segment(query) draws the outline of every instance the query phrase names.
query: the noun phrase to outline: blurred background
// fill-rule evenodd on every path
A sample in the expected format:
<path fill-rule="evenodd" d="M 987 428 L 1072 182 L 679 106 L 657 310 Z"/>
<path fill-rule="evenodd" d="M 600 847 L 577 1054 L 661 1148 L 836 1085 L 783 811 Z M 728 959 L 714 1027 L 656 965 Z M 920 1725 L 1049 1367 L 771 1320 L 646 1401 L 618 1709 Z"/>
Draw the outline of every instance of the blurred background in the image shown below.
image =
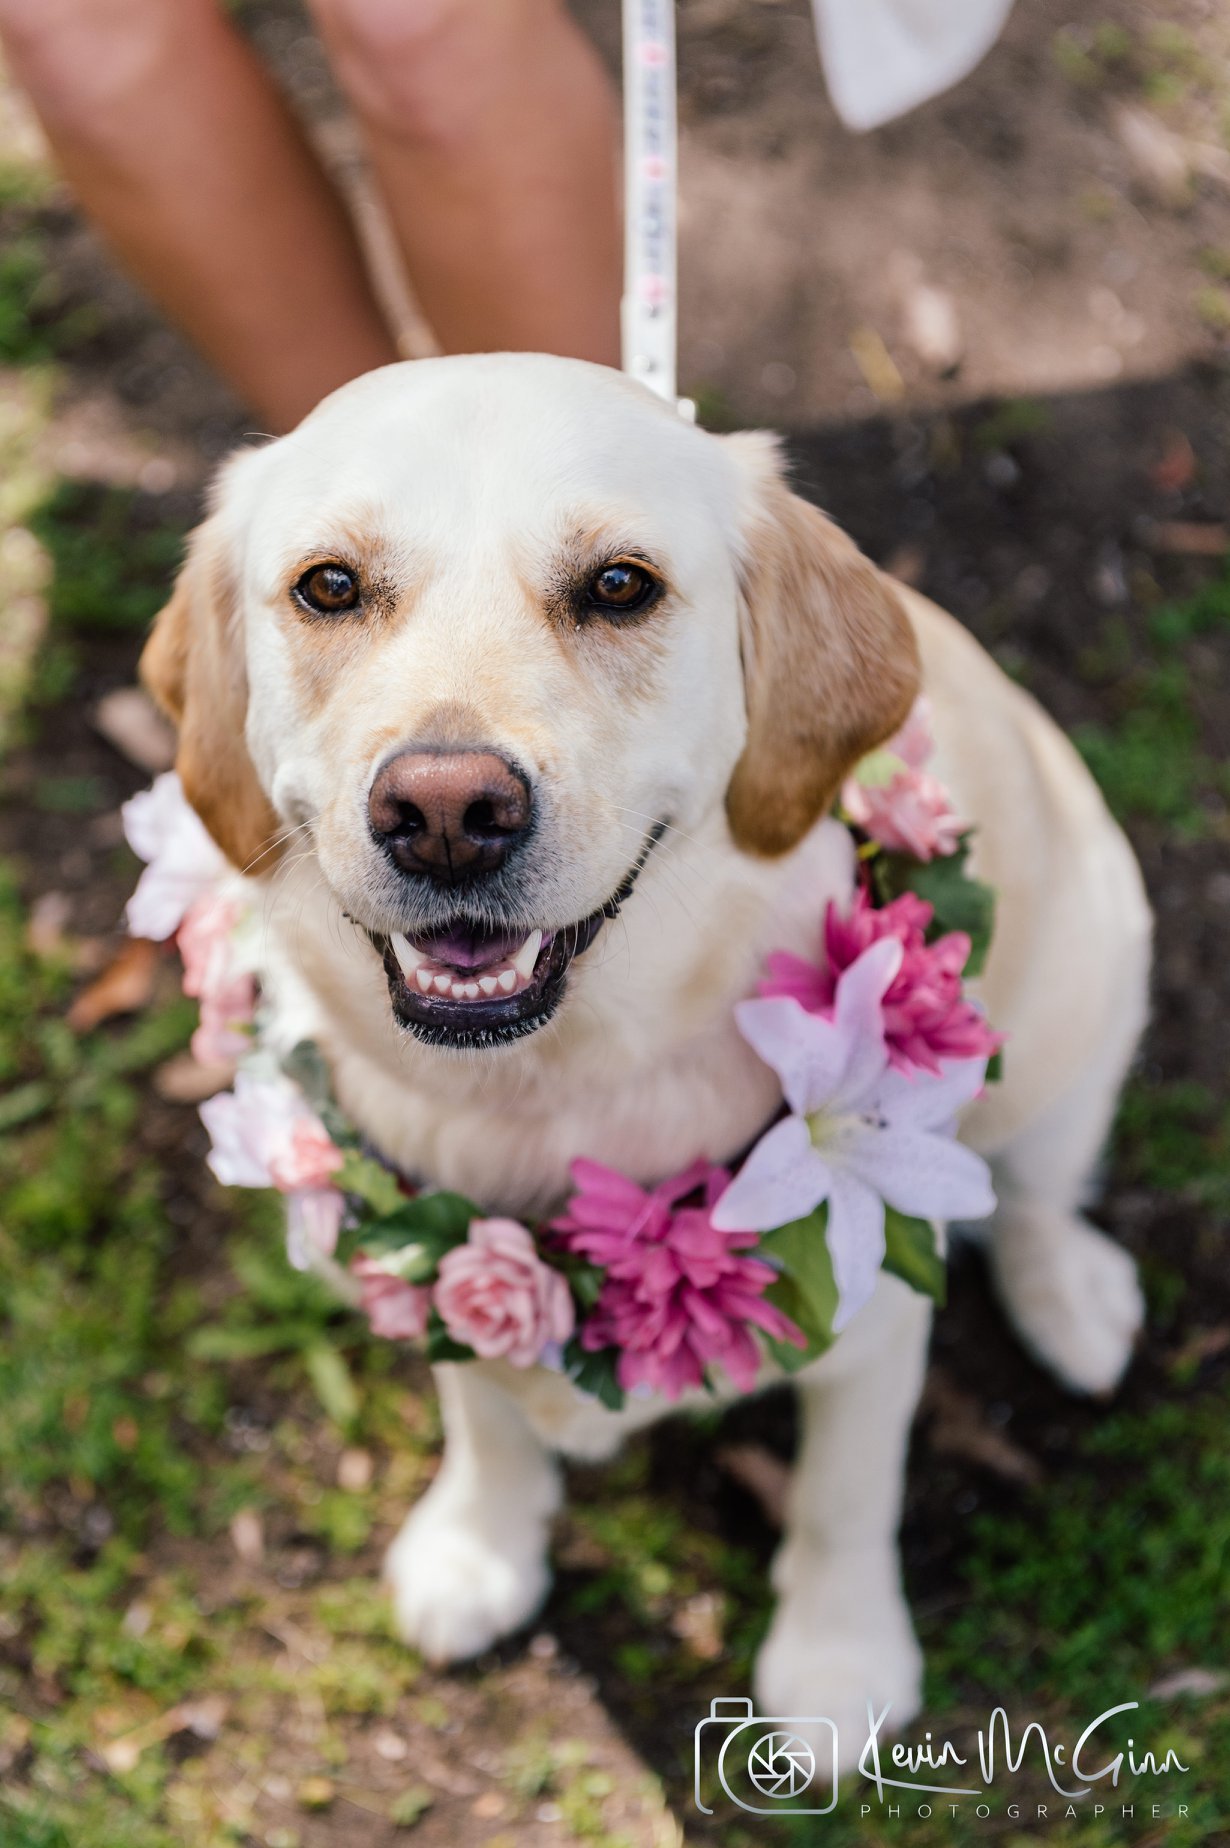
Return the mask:
<path fill-rule="evenodd" d="M 277 1202 L 226 1195 L 203 1168 L 198 1072 L 183 1052 L 194 1021 L 171 960 L 117 930 L 137 868 L 121 839 L 118 805 L 170 759 L 167 735 L 131 691 L 142 634 L 167 591 L 211 468 L 255 424 L 115 268 L 55 177 L 30 114 L 10 85 L 0 90 L 0 1842 L 7 1848 L 152 1848 L 196 1844 L 665 1848 L 819 1840 L 815 1825 L 695 1816 L 690 1793 L 692 1729 L 713 1696 L 746 1693 L 793 1434 L 787 1397 L 657 1433 L 608 1469 L 577 1472 L 558 1538 L 559 1584 L 535 1631 L 460 1673 L 431 1673 L 391 1639 L 376 1576 L 383 1545 L 436 1466 L 435 1408 L 420 1365 L 368 1336 L 283 1260 Z M 1158 920 L 1155 1021 L 1122 1109 L 1099 1217 L 1140 1259 L 1151 1305 L 1143 1354 L 1113 1406 L 1070 1401 L 1015 1349 L 970 1254 L 956 1260 L 911 1460 L 904 1541 L 906 1578 L 928 1658 L 928 1725 L 960 1741 L 999 1703 L 1070 1738 L 1111 1703 L 1142 1700 L 1139 1736 L 1192 1767 L 1179 1788 L 1127 1777 L 1114 1797 L 1141 1814 L 1045 1825 L 1082 1844 L 1213 1841 L 1230 1829 L 1230 1266 L 1230 573 L 1230 14 L 1210 0 L 1018 0 L 999 44 L 961 86 L 885 129 L 853 137 L 826 100 L 807 0 L 681 0 L 682 382 L 711 428 L 767 423 L 786 431 L 800 483 L 886 565 L 952 609 L 1077 741 L 1141 854 Z M 431 350 L 316 39 L 290 0 L 248 0 L 236 9 L 346 190 L 408 354 Z M 860 1819 L 854 1789 L 821 1828 L 832 1845 L 1022 1840 L 1008 1814 Z M 614 68 L 619 36 L 614 0 L 581 0 L 576 13 Z M 1022 1813 L 1047 1792 L 1022 1772 Z"/>

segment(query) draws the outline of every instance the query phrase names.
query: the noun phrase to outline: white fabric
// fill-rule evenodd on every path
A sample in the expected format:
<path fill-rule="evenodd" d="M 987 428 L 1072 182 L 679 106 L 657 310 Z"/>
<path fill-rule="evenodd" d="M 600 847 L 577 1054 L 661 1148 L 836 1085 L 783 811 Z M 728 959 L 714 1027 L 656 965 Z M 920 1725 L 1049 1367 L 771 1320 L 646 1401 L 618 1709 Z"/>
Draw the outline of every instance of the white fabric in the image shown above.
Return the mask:
<path fill-rule="evenodd" d="M 833 103 L 846 125 L 857 130 L 869 130 L 915 107 L 959 81 L 980 61 L 1000 34 L 1013 0 L 813 0 L 824 70 Z"/>

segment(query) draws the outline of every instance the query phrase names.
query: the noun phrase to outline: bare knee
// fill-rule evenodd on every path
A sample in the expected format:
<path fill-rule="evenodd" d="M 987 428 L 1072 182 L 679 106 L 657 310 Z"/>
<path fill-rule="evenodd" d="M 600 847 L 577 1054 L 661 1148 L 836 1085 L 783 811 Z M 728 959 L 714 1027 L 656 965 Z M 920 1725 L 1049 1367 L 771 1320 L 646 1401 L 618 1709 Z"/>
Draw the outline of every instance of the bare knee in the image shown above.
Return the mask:
<path fill-rule="evenodd" d="M 161 0 L 42 0 L 35 6 L 28 0 L 0 0 L 0 38 L 14 77 L 30 97 L 46 126 L 77 141 L 104 138 L 114 123 L 116 110 L 159 78 L 160 65 L 173 48 L 175 29 L 182 30 L 189 7 L 179 0 L 170 8 Z M 212 4 L 212 0 L 191 0 L 191 5 Z"/>
<path fill-rule="evenodd" d="M 485 114 L 503 89 L 514 81 L 519 56 L 531 57 L 543 31 L 561 17 L 558 0 L 310 0 L 341 84 L 362 116 L 384 133 L 409 141 L 448 146 L 481 132 Z"/>

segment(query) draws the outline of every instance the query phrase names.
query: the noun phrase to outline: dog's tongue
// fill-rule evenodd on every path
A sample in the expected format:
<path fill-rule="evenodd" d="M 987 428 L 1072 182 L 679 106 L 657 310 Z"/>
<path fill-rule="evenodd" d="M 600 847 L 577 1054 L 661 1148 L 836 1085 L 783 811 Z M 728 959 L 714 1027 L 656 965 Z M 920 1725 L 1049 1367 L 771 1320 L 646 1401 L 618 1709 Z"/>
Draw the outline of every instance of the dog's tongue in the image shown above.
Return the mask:
<path fill-rule="evenodd" d="M 464 972 L 479 972 L 513 958 L 526 941 L 526 933 L 490 932 L 477 925 L 458 924 L 443 932 L 410 935 L 409 940 L 415 949 L 445 967 Z"/>

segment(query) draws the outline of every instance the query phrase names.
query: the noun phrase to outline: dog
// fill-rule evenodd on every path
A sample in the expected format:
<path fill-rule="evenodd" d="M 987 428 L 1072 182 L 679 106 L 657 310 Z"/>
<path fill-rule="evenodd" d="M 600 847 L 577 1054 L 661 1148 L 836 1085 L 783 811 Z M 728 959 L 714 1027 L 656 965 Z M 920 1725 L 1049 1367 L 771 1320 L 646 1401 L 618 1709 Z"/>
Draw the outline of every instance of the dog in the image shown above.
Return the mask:
<path fill-rule="evenodd" d="M 618 373 L 548 356 L 490 355 L 413 362 L 370 373 L 331 395 L 293 433 L 227 463 L 143 658 L 145 682 L 179 726 L 178 767 L 189 800 L 234 866 L 250 870 L 270 947 L 265 984 L 284 1045 L 311 1036 L 325 1055 L 339 1103 L 370 1144 L 401 1171 L 527 1220 L 559 1206 L 572 1160 L 583 1154 L 652 1184 L 698 1156 L 729 1160 L 771 1120 L 781 1093 L 731 1020 L 770 949 L 812 952 L 826 901 L 849 896 L 849 836 L 828 814 L 844 775 L 899 727 L 922 689 L 933 710 L 937 771 L 976 830 L 974 865 L 999 890 L 998 927 L 978 993 L 1007 1042 L 1003 1077 L 967 1110 L 961 1136 L 992 1165 L 999 1207 L 979 1233 L 1005 1310 L 1031 1352 L 1074 1392 L 1107 1394 L 1126 1368 L 1143 1315 L 1134 1263 L 1080 1213 L 1147 1010 L 1151 920 L 1136 861 L 1083 765 L 1060 731 L 947 614 L 877 570 L 823 514 L 791 492 L 771 436 L 707 434 Z M 846 1741 L 859 1737 L 869 1698 L 900 1727 L 920 1709 L 922 1663 L 902 1590 L 896 1540 L 907 1438 L 924 1375 L 931 1305 L 886 1273 L 870 1303 L 796 1382 L 803 1425 L 784 1538 L 772 1569 L 777 1611 L 756 1663 L 756 1692 L 765 1712 L 828 1714 Z M 548 1530 L 561 1496 L 557 1457 L 600 1458 L 669 1408 L 649 1397 L 608 1412 L 557 1373 L 486 1362 L 437 1368 L 446 1442 L 441 1470 L 392 1545 L 386 1566 L 401 1634 L 437 1664 L 470 1658 L 532 1618 L 549 1589 Z M 424 943 L 454 974 L 414 980 Z M 485 989 L 473 975 L 497 966 L 519 979 Z"/>

